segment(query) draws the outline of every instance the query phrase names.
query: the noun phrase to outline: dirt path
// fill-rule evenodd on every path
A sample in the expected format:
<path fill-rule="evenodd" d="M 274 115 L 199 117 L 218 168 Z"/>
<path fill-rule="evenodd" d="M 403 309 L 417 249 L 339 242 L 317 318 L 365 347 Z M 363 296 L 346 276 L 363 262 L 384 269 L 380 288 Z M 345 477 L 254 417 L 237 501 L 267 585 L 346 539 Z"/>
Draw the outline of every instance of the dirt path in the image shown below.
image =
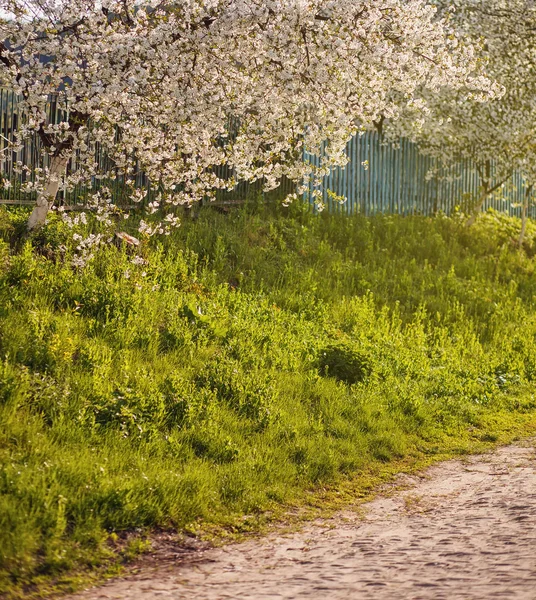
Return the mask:
<path fill-rule="evenodd" d="M 187 561 L 150 568 L 136 575 L 75 596 L 76 600 L 113 599 L 146 600 L 166 599 L 211 600 L 248 598 L 257 600 L 302 598 L 315 599 L 397 600 L 516 599 L 536 600 L 536 443 L 528 443 L 502 448 L 492 454 L 438 464 L 419 477 L 408 478 L 411 488 L 363 505 L 361 514 L 354 512 L 341 513 L 332 519 L 312 523 L 300 532 L 286 536 L 272 535 L 266 538 L 209 550 L 193 552 L 194 558 Z"/>

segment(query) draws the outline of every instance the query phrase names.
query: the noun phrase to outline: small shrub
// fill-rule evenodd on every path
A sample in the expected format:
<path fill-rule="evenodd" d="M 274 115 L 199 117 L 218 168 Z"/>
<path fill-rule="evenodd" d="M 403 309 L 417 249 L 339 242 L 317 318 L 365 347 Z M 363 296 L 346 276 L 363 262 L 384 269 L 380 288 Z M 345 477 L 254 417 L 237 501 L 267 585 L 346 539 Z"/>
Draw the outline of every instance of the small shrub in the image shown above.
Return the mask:
<path fill-rule="evenodd" d="M 240 363 L 233 360 L 220 359 L 208 363 L 196 379 L 198 386 L 207 387 L 215 392 L 220 399 L 239 415 L 250 419 L 262 429 L 267 427 L 273 419 L 274 415 L 272 408 L 276 392 L 273 376 L 268 372 L 253 370 L 244 371 Z"/>
<path fill-rule="evenodd" d="M 325 376 L 332 377 L 349 385 L 363 382 L 372 372 L 372 366 L 370 358 L 364 353 L 356 350 L 346 345 L 330 345 L 321 350 L 318 360 L 318 368 L 320 375 Z"/>

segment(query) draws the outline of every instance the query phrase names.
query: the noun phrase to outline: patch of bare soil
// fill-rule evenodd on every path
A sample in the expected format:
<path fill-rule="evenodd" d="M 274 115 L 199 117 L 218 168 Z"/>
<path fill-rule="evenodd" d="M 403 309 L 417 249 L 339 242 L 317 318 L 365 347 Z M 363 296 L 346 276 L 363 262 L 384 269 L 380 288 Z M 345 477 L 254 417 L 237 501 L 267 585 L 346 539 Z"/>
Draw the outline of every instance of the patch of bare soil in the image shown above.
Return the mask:
<path fill-rule="evenodd" d="M 200 600 L 241 599 L 373 599 L 377 600 L 536 599 L 536 458 L 534 441 L 502 448 L 490 454 L 437 464 L 419 476 L 403 477 L 405 490 L 383 495 L 353 511 L 340 513 L 333 518 L 312 523 L 299 532 L 287 535 L 273 534 L 265 538 L 219 548 L 195 547 L 174 552 L 165 542 L 161 552 L 162 560 L 153 560 L 136 573 L 74 596 L 70 600 L 124 599 L 133 600 L 179 599 Z"/>

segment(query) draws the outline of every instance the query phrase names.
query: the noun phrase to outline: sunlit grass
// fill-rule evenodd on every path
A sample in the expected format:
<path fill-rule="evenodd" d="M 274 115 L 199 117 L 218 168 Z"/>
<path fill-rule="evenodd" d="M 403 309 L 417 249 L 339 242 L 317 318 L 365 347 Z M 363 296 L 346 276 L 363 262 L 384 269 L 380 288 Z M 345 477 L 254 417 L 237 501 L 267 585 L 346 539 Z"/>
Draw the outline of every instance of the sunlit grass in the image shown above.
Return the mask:
<path fill-rule="evenodd" d="M 440 452 L 468 435 L 488 441 L 535 407 L 533 381 L 536 374 L 536 316 L 534 305 L 533 229 L 523 252 L 514 247 L 516 222 L 491 214 L 469 229 L 455 218 L 312 216 L 305 208 L 277 209 L 259 207 L 222 215 L 208 209 L 187 220 L 171 239 L 146 241 L 139 252 L 147 264 L 134 264 L 128 251 L 107 246 L 82 272 L 70 266 L 69 234 L 54 218 L 37 240 L 10 254 L 7 243 L 0 242 L 0 591 L 103 563 L 116 548 L 117 533 L 156 527 L 180 528 L 231 522 L 236 515 L 253 514 L 300 496 L 304 490 L 334 483 L 378 464 L 426 452 Z M 5 240 L 19 216 L 0 216 Z"/>

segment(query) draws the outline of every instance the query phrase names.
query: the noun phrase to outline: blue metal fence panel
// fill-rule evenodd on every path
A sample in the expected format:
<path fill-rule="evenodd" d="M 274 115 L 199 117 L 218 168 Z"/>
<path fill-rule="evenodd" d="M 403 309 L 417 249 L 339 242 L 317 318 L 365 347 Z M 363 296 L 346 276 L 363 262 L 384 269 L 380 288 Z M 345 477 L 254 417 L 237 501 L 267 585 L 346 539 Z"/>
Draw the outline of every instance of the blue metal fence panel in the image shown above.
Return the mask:
<path fill-rule="evenodd" d="M 432 157 L 421 153 L 415 144 L 404 138 L 395 145 L 386 143 L 378 133 L 366 132 L 353 137 L 347 144 L 347 153 L 350 160 L 345 169 L 335 168 L 322 180 L 322 200 L 329 210 L 350 213 L 360 212 L 366 215 L 378 213 L 411 214 L 431 215 L 440 212 L 450 214 L 456 209 L 468 210 L 479 196 L 481 184 L 478 171 L 469 159 L 448 167 Z M 514 173 L 506 183 L 490 196 L 484 205 L 484 209 L 490 208 L 513 215 L 520 216 L 527 183 L 520 173 Z M 304 159 L 317 167 L 320 162 L 319 158 L 304 151 Z M 530 205 L 529 214 L 536 217 L 536 206 Z M 342 206 L 333 196 L 347 198 Z M 312 181 L 307 196 L 310 200 L 314 187 Z"/>

